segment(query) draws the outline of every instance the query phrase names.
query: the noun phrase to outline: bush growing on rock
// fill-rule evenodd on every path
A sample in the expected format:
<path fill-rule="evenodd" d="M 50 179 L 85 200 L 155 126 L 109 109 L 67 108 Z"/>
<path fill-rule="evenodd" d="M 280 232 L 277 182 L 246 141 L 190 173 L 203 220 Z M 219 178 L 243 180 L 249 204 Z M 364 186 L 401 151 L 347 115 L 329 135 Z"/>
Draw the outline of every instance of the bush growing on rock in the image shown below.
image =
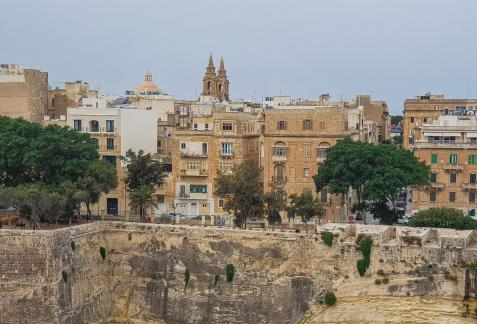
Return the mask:
<path fill-rule="evenodd" d="M 382 279 L 382 283 L 384 284 L 388 284 L 389 282 L 389 278 L 386 278 L 386 277 Z"/>
<path fill-rule="evenodd" d="M 72 251 L 75 251 L 76 247 L 75 241 L 71 241 L 71 243 L 70 243 Z"/>
<path fill-rule="evenodd" d="M 184 274 L 185 288 L 187 288 L 190 278 L 190 271 L 187 269 L 186 269 Z"/>
<path fill-rule="evenodd" d="M 357 261 L 357 269 L 360 276 L 364 276 L 369 265 L 369 261 L 368 261 L 365 259 L 361 259 Z"/>
<path fill-rule="evenodd" d="M 235 273 L 235 267 L 231 264 L 227 264 L 226 267 L 226 274 L 227 282 L 230 283 L 233 281 Z"/>
<path fill-rule="evenodd" d="M 332 233 L 327 231 L 325 231 L 321 233 L 321 238 L 323 241 L 326 246 L 331 247 L 333 243 L 333 238 L 334 238 Z"/>
<path fill-rule="evenodd" d="M 381 269 L 379 269 L 376 273 L 378 274 L 376 275 L 383 276 L 384 276 L 384 271 Z"/>
<path fill-rule="evenodd" d="M 106 258 L 106 249 L 104 247 L 100 247 L 100 253 L 102 260 L 105 260 Z"/>
<path fill-rule="evenodd" d="M 214 285 L 216 286 L 218 284 L 220 277 L 219 273 L 218 275 L 217 273 L 214 277 Z"/>
<path fill-rule="evenodd" d="M 419 212 L 409 221 L 408 225 L 415 227 L 428 227 L 447 228 L 451 228 L 460 230 L 467 229 L 477 229 L 477 221 L 467 216 L 461 211 L 456 209 L 450 208 L 430 208 Z"/>
<path fill-rule="evenodd" d="M 375 282 L 376 285 L 381 285 L 382 282 L 381 279 L 376 279 Z"/>
<path fill-rule="evenodd" d="M 66 271 L 62 271 L 62 277 L 64 282 L 67 282 L 68 276 L 67 272 Z"/>
<path fill-rule="evenodd" d="M 334 293 L 332 292 L 328 292 L 325 294 L 325 298 L 324 301 L 326 305 L 331 306 L 336 304 L 336 297 Z"/>

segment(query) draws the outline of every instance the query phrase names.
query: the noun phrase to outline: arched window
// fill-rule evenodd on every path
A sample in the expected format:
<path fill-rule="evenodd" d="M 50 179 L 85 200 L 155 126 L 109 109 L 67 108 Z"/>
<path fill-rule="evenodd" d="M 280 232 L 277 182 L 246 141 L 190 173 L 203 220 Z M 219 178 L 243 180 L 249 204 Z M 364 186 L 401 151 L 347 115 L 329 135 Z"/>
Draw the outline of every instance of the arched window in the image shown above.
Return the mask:
<path fill-rule="evenodd" d="M 90 128 L 90 132 L 99 132 L 99 122 L 96 120 L 91 120 L 89 123 Z"/>
<path fill-rule="evenodd" d="M 210 92 L 211 88 L 211 84 L 210 80 L 207 84 L 207 88 Z"/>
<path fill-rule="evenodd" d="M 223 91 L 222 90 L 222 84 L 219 84 L 218 89 L 219 92 Z"/>
<path fill-rule="evenodd" d="M 323 142 L 321 143 L 320 143 L 317 149 L 317 158 L 326 158 L 326 154 L 327 150 L 332 146 L 327 142 Z"/>
<path fill-rule="evenodd" d="M 312 130 L 312 120 L 308 119 L 307 119 L 303 121 L 303 130 Z"/>

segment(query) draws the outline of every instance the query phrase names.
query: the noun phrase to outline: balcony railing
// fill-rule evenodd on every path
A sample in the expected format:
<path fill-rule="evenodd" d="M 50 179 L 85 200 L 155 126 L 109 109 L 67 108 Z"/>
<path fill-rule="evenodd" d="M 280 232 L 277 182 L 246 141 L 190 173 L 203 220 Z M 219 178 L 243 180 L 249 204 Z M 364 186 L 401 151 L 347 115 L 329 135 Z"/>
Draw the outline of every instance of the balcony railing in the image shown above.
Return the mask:
<path fill-rule="evenodd" d="M 183 192 L 179 193 L 179 198 L 190 198 L 190 193 L 181 193 Z"/>
<path fill-rule="evenodd" d="M 181 175 L 184 176 L 205 176 L 205 177 L 209 175 L 208 170 L 190 170 L 184 169 L 182 170 L 181 171 Z"/>
<path fill-rule="evenodd" d="M 444 170 L 449 171 L 463 171 L 464 169 L 464 165 L 458 164 L 445 164 L 444 166 Z"/>
<path fill-rule="evenodd" d="M 463 185 L 463 189 L 466 190 L 477 190 L 477 183 L 464 183 Z"/>
<path fill-rule="evenodd" d="M 272 176 L 272 182 L 277 183 L 281 183 L 283 184 L 287 182 L 287 177 L 285 176 L 280 177 L 274 176 Z"/>
<path fill-rule="evenodd" d="M 442 189 L 446 186 L 442 183 L 438 182 L 431 182 L 431 183 L 429 187 L 429 188 L 434 189 Z"/>
<path fill-rule="evenodd" d="M 412 145 L 417 148 L 421 148 L 432 147 L 436 148 L 443 147 L 449 147 L 460 148 L 477 147 L 477 142 L 468 140 L 464 141 L 459 140 L 457 141 L 427 141 L 421 140 L 423 141 L 415 141 Z"/>
<path fill-rule="evenodd" d="M 181 157 L 191 157 L 206 158 L 208 156 L 208 152 L 201 152 L 185 151 L 181 151 Z"/>
<path fill-rule="evenodd" d="M 234 152 L 232 151 L 221 151 L 220 154 L 221 156 L 226 158 L 230 158 L 234 156 Z"/>

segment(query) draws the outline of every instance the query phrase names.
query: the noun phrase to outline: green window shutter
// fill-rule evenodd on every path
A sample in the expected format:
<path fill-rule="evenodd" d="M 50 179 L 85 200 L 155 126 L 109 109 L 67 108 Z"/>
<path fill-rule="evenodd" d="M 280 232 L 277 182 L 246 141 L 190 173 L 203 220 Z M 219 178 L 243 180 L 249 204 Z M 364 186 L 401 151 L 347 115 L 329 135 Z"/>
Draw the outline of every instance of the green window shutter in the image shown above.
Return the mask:
<path fill-rule="evenodd" d="M 475 155 L 469 155 L 468 162 L 470 164 L 477 164 L 477 156 Z"/>
<path fill-rule="evenodd" d="M 438 163 L 438 159 L 437 154 L 432 154 L 431 158 L 431 162 L 432 164 L 436 164 Z"/>
<path fill-rule="evenodd" d="M 450 157 L 450 161 L 449 159 L 450 164 L 457 164 L 457 155 L 455 154 L 451 154 Z"/>

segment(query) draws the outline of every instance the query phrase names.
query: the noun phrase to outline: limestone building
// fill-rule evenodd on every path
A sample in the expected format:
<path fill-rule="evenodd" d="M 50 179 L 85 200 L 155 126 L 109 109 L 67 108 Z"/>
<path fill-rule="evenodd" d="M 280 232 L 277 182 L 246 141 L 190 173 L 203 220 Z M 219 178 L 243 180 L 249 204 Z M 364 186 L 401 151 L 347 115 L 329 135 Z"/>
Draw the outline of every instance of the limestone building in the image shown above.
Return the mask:
<path fill-rule="evenodd" d="M 22 118 L 29 121 L 37 122 L 41 122 L 47 113 L 48 103 L 48 73 L 33 69 L 22 68 L 14 64 L 0 64 L 0 115 L 7 116 L 13 118 Z"/>
<path fill-rule="evenodd" d="M 67 108 L 72 107 L 78 107 L 82 105 L 87 105 L 86 99 L 99 99 L 99 91 L 91 88 L 88 82 L 79 80 L 75 80 L 77 81 L 65 82 L 64 88 L 57 88 L 48 91 L 48 114 L 50 119 L 57 119 L 67 115 Z M 95 107 L 99 109 L 99 106 Z"/>
<path fill-rule="evenodd" d="M 477 184 L 477 118 L 474 110 L 467 110 L 463 115 L 445 115 L 431 121 L 430 116 L 427 123 L 419 123 L 419 127 L 414 122 L 414 142 L 408 145 L 413 151 L 415 156 L 426 163 L 431 168 L 431 183 L 429 187 L 414 191 L 413 202 L 413 209 L 417 211 L 433 207 L 448 207 L 460 209 L 465 213 L 475 216 Z"/>
<path fill-rule="evenodd" d="M 98 204 L 91 207 L 93 213 L 97 213 L 102 216 L 115 216 L 120 215 L 128 217 L 137 213 L 130 210 L 128 193 L 127 193 L 124 181 L 127 174 L 126 167 L 120 160 L 120 156 L 125 156 L 127 150 L 132 148 L 135 152 L 142 150 L 146 153 L 156 153 L 157 147 L 157 117 L 154 111 L 142 109 L 80 107 L 78 108 L 68 108 L 67 125 L 77 131 L 91 134 L 92 137 L 98 139 L 98 151 L 101 159 L 108 161 L 116 168 L 118 179 L 118 187 L 114 189 L 106 195 L 102 195 Z"/>
<path fill-rule="evenodd" d="M 217 73 L 215 71 L 215 67 L 213 61 L 212 55 L 210 55 L 208 65 L 203 80 L 203 85 L 202 96 L 214 97 L 220 101 L 225 101 L 229 100 L 229 82 L 227 77 L 223 57 L 221 60 L 219 69 Z"/>
<path fill-rule="evenodd" d="M 447 115 L 451 115 L 456 112 L 462 111 L 468 109 L 473 109 L 477 108 L 477 99 L 448 99 L 443 96 L 445 95 L 434 95 L 430 93 L 426 93 L 425 95 L 415 97 L 414 99 L 406 99 L 404 105 L 403 132 L 403 146 L 409 149 L 416 140 L 421 140 L 420 135 L 415 132 L 421 125 L 431 123 L 439 118 L 439 116 Z"/>

